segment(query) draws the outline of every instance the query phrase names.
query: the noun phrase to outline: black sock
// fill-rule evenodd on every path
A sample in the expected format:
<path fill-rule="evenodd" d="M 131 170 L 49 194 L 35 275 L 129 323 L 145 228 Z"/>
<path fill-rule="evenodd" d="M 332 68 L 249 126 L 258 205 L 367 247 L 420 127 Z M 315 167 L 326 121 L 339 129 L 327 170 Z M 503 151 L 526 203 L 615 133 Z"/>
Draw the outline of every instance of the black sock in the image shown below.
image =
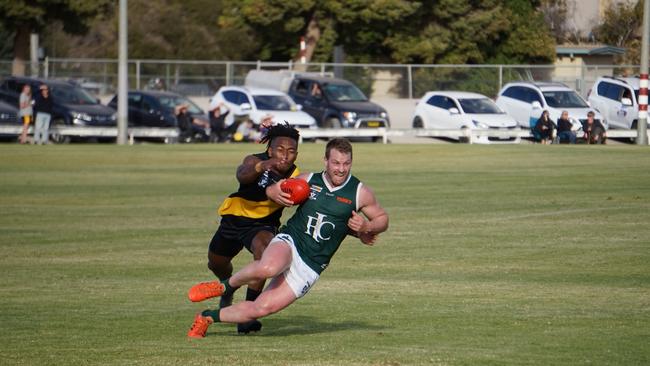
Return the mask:
<path fill-rule="evenodd" d="M 225 286 L 224 294 L 223 292 L 222 296 L 227 295 L 225 296 L 231 295 L 240 287 L 232 287 L 229 283 L 229 278 L 228 278 L 220 282 Z"/>
<path fill-rule="evenodd" d="M 246 301 L 255 301 L 257 298 L 261 293 L 261 291 L 256 290 L 249 288 L 247 288 L 246 299 Z"/>
<path fill-rule="evenodd" d="M 218 310 L 206 310 L 201 313 L 201 315 L 205 317 L 208 316 L 212 318 L 214 322 L 220 322 L 220 309 L 216 309 Z"/>

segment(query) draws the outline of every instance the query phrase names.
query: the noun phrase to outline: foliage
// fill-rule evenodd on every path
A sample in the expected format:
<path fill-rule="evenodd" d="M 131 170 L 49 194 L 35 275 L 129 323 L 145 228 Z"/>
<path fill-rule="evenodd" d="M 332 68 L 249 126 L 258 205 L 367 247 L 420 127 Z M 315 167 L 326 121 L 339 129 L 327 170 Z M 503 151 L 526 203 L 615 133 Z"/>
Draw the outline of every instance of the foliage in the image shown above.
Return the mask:
<path fill-rule="evenodd" d="M 355 144 L 354 173 L 370 186 L 391 217 L 391 226 L 372 249 L 361 245 L 349 237 L 309 294 L 286 309 L 263 320 L 264 328 L 258 335 L 237 336 L 233 325 L 213 324 L 204 340 L 187 340 L 186 335 L 195 313 L 219 302 L 189 303 L 186 290 L 196 282 L 213 279 L 205 260 L 208 242 L 216 228 L 214 209 L 237 186 L 234 170 L 244 155 L 260 151 L 260 145 L 101 145 L 25 146 L 2 144 L 0 199 L 0 330 L 0 351 L 4 365 L 612 365 L 649 365 L 650 351 L 647 344 L 650 314 L 648 310 L 650 213 L 648 148 L 632 146 L 516 146 Z M 298 163 L 303 171 L 321 171 L 324 144 L 301 144 Z M 250 254 L 242 250 L 234 264 L 236 270 L 251 260 Z M 240 301 L 246 291 L 235 294 Z"/>
<path fill-rule="evenodd" d="M 640 60 L 641 34 L 640 30 L 643 22 L 643 0 L 635 2 L 612 2 L 609 7 L 605 10 L 603 18 L 600 24 L 595 28 L 594 32 L 597 40 L 605 44 L 613 45 L 620 47 L 628 48 L 626 53 L 619 61 L 630 64 L 639 64 Z"/>
<path fill-rule="evenodd" d="M 221 24 L 225 30 L 234 25 L 251 29 L 262 42 L 257 55 L 257 59 L 283 61 L 296 58 L 299 50 L 298 44 L 300 37 L 307 35 L 309 24 L 314 24 L 318 31 L 317 47 L 311 61 L 329 61 L 335 45 L 343 45 L 350 61 L 363 62 L 373 60 L 381 60 L 386 51 L 382 44 L 386 31 L 396 25 L 398 21 L 406 15 L 412 14 L 418 9 L 418 3 L 400 0 L 357 0 L 353 1 L 337 0 L 318 1 L 306 0 L 288 2 L 273 0 L 248 0 L 239 2 L 233 2 L 225 9 Z"/>
<path fill-rule="evenodd" d="M 109 9 L 113 2 L 110 0 L 86 0 L 82 1 L 70 0 L 37 0 L 33 1 L 23 0 L 13 0 L 9 1 L 5 0 L 0 2 L 0 19 L 2 19 L 6 27 L 10 29 L 27 26 L 30 31 L 38 32 L 48 28 L 51 23 L 56 20 L 62 20 L 65 31 L 71 33 L 85 33 L 88 29 L 88 22 L 92 17 Z"/>

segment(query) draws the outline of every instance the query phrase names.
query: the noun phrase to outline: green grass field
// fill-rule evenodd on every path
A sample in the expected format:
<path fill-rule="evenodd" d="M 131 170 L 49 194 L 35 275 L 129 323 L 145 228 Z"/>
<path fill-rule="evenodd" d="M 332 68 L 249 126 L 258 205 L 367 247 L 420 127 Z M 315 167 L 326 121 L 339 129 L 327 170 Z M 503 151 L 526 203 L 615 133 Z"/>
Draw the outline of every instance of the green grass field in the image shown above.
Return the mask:
<path fill-rule="evenodd" d="M 261 145 L 150 145 L 128 146 L 98 145 L 32 146 L 0 144 L 0 355 L 3 365 L 584 365 L 642 365 L 650 363 L 650 149 L 634 146 L 505 146 L 356 144 L 354 173 L 372 188 L 391 216 L 391 226 L 373 249 L 362 245 L 354 238 L 347 239 L 311 293 L 282 312 L 265 319 L 262 333 L 239 337 L 233 325 L 213 324 L 204 340 L 187 340 L 186 335 L 195 313 L 218 302 L 189 303 L 185 293 L 195 282 L 213 279 L 206 266 L 207 245 L 217 225 L 216 206 L 237 186 L 233 173 L 245 154 L 260 151 Z M 298 162 L 303 171 L 322 169 L 323 144 L 302 144 Z M 237 269 L 251 259 L 243 251 L 234 263 Z"/>

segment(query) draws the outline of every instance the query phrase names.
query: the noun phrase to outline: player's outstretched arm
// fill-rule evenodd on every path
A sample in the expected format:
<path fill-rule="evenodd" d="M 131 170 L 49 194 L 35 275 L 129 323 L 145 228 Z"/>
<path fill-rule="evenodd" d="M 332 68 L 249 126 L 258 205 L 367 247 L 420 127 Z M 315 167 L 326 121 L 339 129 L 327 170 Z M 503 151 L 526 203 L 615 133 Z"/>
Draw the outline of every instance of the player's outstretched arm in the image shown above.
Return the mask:
<path fill-rule="evenodd" d="M 252 183 L 257 180 L 264 170 L 266 170 L 264 166 L 264 162 L 260 159 L 252 155 L 247 155 L 244 159 L 241 165 L 237 167 L 236 177 L 240 184 L 247 184 Z"/>

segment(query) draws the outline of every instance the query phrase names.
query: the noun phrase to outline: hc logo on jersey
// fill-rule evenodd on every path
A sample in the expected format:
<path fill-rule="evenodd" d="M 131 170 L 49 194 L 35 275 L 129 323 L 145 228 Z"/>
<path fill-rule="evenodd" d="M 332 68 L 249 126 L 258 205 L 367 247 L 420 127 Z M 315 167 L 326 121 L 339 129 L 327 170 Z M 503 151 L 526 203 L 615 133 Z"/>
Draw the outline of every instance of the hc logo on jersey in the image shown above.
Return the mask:
<path fill-rule="evenodd" d="M 305 233 L 311 236 L 316 242 L 320 242 L 320 240 L 329 240 L 331 236 L 323 237 L 322 230 L 324 226 L 329 226 L 333 231 L 335 228 L 335 224 L 329 221 L 325 221 L 326 215 L 316 212 L 317 217 L 309 216 L 308 215 L 309 219 L 307 223 L 307 228 Z"/>

